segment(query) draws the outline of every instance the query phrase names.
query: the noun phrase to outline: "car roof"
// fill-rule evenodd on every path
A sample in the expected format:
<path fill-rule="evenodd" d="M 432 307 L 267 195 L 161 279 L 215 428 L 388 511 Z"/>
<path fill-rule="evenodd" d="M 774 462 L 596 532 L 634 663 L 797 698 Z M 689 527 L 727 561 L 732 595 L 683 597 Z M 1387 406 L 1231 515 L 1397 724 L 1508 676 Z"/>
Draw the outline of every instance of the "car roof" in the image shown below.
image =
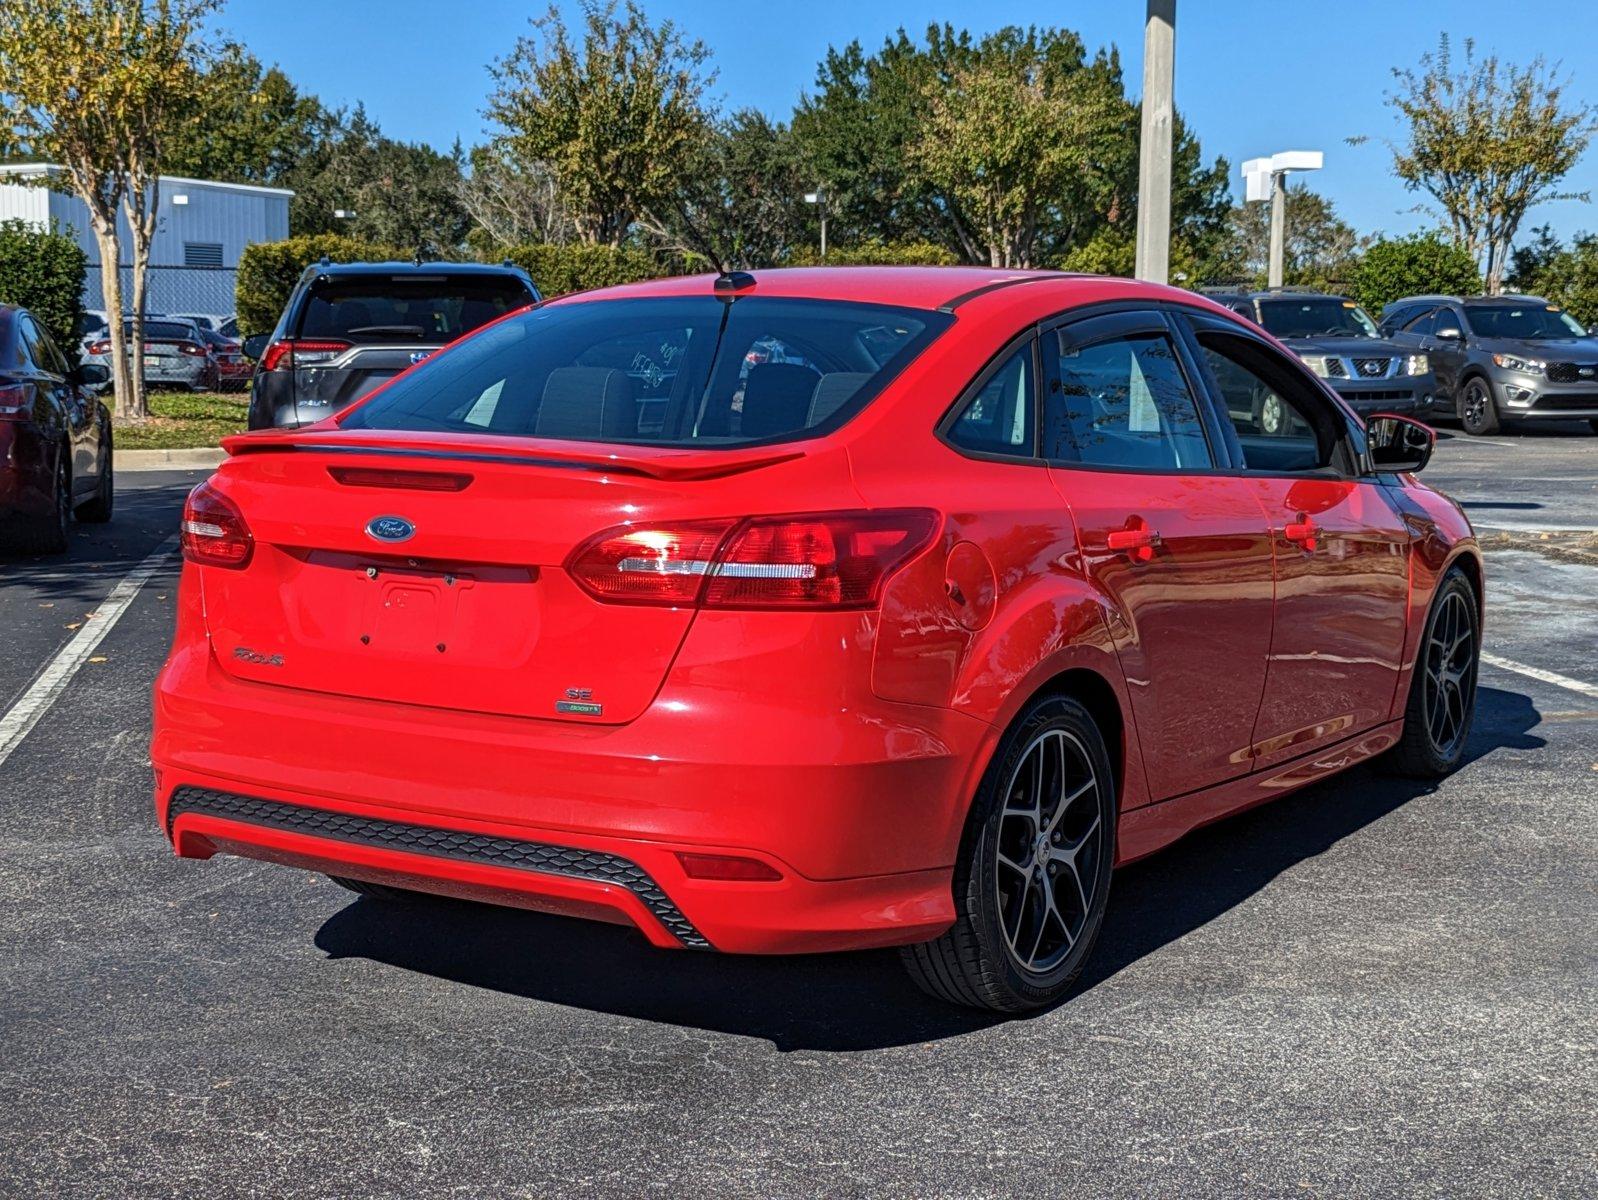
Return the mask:
<path fill-rule="evenodd" d="M 1549 305 L 1548 299 L 1535 295 L 1505 293 L 1507 294 L 1463 297 L 1457 295 L 1431 294 L 1403 297 L 1383 307 L 1385 312 L 1401 305 L 1424 303 L 1454 303 L 1469 307 L 1519 303 Z"/>
<path fill-rule="evenodd" d="M 1328 299 L 1347 302 L 1350 298 L 1341 294 L 1324 292 L 1306 288 L 1280 288 L 1278 289 L 1258 289 L 1234 292 L 1206 291 L 1205 294 L 1219 300 L 1230 299 L 1241 299 L 1257 301 L 1307 299 Z"/>
<path fill-rule="evenodd" d="M 431 262 L 397 261 L 343 263 L 321 262 L 309 264 L 305 270 L 305 276 L 386 276 L 410 274 L 425 275 L 440 274 L 498 276 L 512 275 L 525 280 L 528 276 L 524 269 L 514 264 L 440 261 Z"/>
<path fill-rule="evenodd" d="M 704 274 L 647 280 L 562 296 L 550 303 L 584 300 L 729 294 L 782 298 L 851 301 L 916 309 L 952 311 L 974 298 L 1025 284 L 1051 284 L 1068 290 L 1097 288 L 1107 283 L 1131 283 L 1100 276 L 1038 270 L 1012 270 L 967 266 L 842 266 L 828 267 L 779 268 L 737 273 L 729 278 L 731 290 L 719 293 L 715 283 L 723 276 Z M 1138 284 L 1144 288 L 1158 288 L 1162 294 L 1178 292 L 1158 285 Z M 1184 292 L 1191 299 L 1196 293 Z"/>

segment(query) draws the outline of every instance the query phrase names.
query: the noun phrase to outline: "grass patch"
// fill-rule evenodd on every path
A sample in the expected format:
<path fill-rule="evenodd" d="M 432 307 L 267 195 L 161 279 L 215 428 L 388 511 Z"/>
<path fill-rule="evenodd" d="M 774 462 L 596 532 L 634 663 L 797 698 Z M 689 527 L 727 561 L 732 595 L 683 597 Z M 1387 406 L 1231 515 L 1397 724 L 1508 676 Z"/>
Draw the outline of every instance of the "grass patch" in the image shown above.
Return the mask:
<path fill-rule="evenodd" d="M 138 421 L 114 420 L 115 445 L 119 449 L 169 449 L 217 446 L 223 436 L 245 431 L 248 409 L 248 392 L 202 393 L 151 391 L 149 395 L 150 418 Z"/>

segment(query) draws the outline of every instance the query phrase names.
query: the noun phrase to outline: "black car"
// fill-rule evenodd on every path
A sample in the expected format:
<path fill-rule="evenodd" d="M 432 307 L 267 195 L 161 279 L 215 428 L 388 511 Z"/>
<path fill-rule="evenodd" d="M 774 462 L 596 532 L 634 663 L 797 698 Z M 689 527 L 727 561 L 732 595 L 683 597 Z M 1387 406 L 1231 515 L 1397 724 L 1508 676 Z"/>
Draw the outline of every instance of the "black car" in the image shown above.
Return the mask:
<path fill-rule="evenodd" d="M 103 366 L 91 362 L 72 367 L 39 321 L 25 309 L 0 304 L 0 535 L 10 547 L 47 554 L 65 549 L 74 510 L 81 521 L 102 522 L 111 519 L 114 497 L 112 470 L 112 430 L 109 409 L 88 389 L 104 384 L 110 376 Z"/>
<path fill-rule="evenodd" d="M 1538 296 L 1506 295 L 1465 298 L 1437 295 L 1408 297 L 1384 307 L 1381 324 L 1395 342 L 1428 354 L 1436 366 L 1440 409 L 1459 418 L 1468 434 L 1489 435 L 1505 424 L 1545 420 L 1585 420 L 1598 433 L 1598 339 L 1556 305 Z"/>
<path fill-rule="evenodd" d="M 1362 416 L 1378 412 L 1409 414 L 1426 411 L 1433 403 L 1436 384 L 1428 357 L 1382 336 L 1375 322 L 1352 299 L 1308 291 L 1265 290 L 1249 292 L 1211 293 L 1210 298 L 1247 317 L 1283 342 Z"/>
<path fill-rule="evenodd" d="M 245 354 L 259 362 L 251 387 L 249 428 L 293 427 L 325 418 L 448 343 L 505 314 L 538 301 L 542 297 L 527 274 L 516 266 L 442 262 L 334 264 L 324 260 L 303 272 L 273 333 L 249 338 L 244 343 Z"/>

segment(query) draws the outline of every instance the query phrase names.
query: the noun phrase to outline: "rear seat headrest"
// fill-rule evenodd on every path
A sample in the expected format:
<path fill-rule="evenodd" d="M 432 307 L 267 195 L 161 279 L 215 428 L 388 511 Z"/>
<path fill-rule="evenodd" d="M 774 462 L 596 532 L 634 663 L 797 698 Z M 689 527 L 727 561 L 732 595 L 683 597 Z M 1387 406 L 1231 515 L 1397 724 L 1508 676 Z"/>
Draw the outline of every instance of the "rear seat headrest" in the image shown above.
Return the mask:
<path fill-rule="evenodd" d="M 541 436 L 580 438 L 637 437 L 637 410 L 632 379 L 620 370 L 597 367 L 561 367 L 550 371 L 534 423 L 534 433 Z"/>
<path fill-rule="evenodd" d="M 816 383 L 810 400 L 807 426 L 818 426 L 845 404 L 872 377 L 868 372 L 834 372 L 822 376 Z"/>
<path fill-rule="evenodd" d="M 766 363 L 753 366 L 745 381 L 740 432 L 743 437 L 770 436 L 802 429 L 806 425 L 811 398 L 818 376 L 814 368 L 792 363 Z"/>

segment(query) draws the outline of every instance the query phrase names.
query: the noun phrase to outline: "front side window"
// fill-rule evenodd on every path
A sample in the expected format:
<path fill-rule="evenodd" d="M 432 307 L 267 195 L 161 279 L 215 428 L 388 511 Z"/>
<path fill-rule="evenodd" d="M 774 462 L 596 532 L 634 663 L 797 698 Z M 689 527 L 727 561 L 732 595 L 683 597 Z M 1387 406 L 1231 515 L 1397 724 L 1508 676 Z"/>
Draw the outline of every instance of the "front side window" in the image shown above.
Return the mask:
<path fill-rule="evenodd" d="M 1317 433 L 1317 411 L 1324 408 L 1306 381 L 1252 340 L 1203 330 L 1197 336 L 1204 362 L 1215 381 L 1233 426 L 1248 470 L 1278 473 L 1293 473 L 1318 469 L 1330 462 L 1330 441 Z"/>
<path fill-rule="evenodd" d="M 1075 346 L 1065 342 L 1062 334 L 1053 376 L 1049 381 L 1044 406 L 1043 453 L 1050 460 L 1099 466 L 1150 469 L 1209 469 L 1213 464 L 1197 405 L 1170 339 L 1162 334 L 1140 335 Z"/>
<path fill-rule="evenodd" d="M 1034 451 L 1035 415 L 1032 346 L 1030 342 L 1009 356 L 966 403 L 948 431 L 949 440 L 961 448 L 978 452 L 1032 458 Z"/>
<path fill-rule="evenodd" d="M 947 314 L 841 301 L 700 295 L 556 303 L 499 324 L 406 373 L 343 418 L 344 428 L 468 431 L 574 440 L 713 447 L 792 439 L 839 424 L 858 411 L 953 321 Z"/>
<path fill-rule="evenodd" d="M 1417 314 L 1411 317 L 1403 327 L 1403 332 L 1418 336 L 1432 336 L 1436 331 L 1440 315 L 1447 310 L 1423 309 Z"/>

